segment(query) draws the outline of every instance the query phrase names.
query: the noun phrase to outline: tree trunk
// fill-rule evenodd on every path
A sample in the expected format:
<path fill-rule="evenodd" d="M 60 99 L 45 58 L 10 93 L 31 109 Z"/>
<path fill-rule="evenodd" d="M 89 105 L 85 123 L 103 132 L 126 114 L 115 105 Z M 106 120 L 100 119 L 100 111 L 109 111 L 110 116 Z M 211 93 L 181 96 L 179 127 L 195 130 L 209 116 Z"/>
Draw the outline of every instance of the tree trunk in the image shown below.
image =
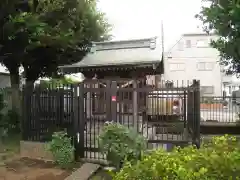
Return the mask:
<path fill-rule="evenodd" d="M 32 94 L 34 90 L 34 82 L 36 81 L 32 81 L 26 80 L 26 88 L 29 95 L 30 95 L 30 92 Z"/>
<path fill-rule="evenodd" d="M 4 151 L 3 144 L 2 129 L 0 126 L 0 128 L 0 157 L 1 155 L 1 153 Z M 1 162 L 1 157 L 0 158 L 0 164 Z"/>
<path fill-rule="evenodd" d="M 26 67 L 24 67 L 24 72 L 26 80 L 26 85 L 30 90 L 30 88 L 33 89 L 34 87 L 34 83 L 38 78 L 39 72 L 29 69 Z"/>
<path fill-rule="evenodd" d="M 11 83 L 12 97 L 11 96 L 12 100 L 12 110 L 16 112 L 20 115 L 21 115 L 21 105 L 20 94 L 19 87 L 20 79 L 19 72 L 17 69 L 15 72 L 11 72 L 10 70 L 10 79 Z"/>

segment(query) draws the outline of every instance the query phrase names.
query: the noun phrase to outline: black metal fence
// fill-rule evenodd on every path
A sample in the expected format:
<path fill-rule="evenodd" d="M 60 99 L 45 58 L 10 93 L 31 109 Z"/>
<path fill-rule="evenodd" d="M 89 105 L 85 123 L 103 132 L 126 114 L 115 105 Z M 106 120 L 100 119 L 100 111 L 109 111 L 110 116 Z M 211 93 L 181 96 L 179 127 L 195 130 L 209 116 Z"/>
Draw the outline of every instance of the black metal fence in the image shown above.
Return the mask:
<path fill-rule="evenodd" d="M 235 98 L 228 96 L 225 97 L 221 96 L 215 97 L 217 96 L 210 97 L 205 96 L 201 97 L 200 109 L 201 117 L 201 123 L 204 124 L 214 124 L 214 123 L 219 125 L 222 124 L 222 125 L 235 124 L 239 123 L 240 117 L 240 104 L 235 100 L 239 98 Z"/>
<path fill-rule="evenodd" d="M 74 116 L 72 106 L 71 100 L 73 97 L 72 92 L 67 90 L 61 89 L 42 89 L 40 88 L 28 89 L 27 88 L 23 90 L 23 114 L 22 112 L 23 120 L 23 140 L 37 141 L 44 142 L 50 140 L 53 132 L 60 130 L 67 129 L 70 134 L 73 134 L 73 127 L 72 125 Z M 67 101 L 67 103 L 63 102 Z"/>
<path fill-rule="evenodd" d="M 101 132 L 106 121 L 111 121 L 120 123 L 130 127 L 134 127 L 138 132 L 143 134 L 148 140 L 149 148 L 155 148 L 160 146 L 169 149 L 175 145 L 185 145 L 189 143 L 200 145 L 200 88 L 199 81 L 194 80 L 192 84 L 166 86 L 166 84 L 159 86 L 149 85 L 146 81 L 141 79 L 133 80 L 119 80 L 115 81 L 109 80 L 93 80 L 74 85 L 62 85 L 46 88 L 24 88 L 23 95 L 23 115 L 24 119 L 23 128 L 23 139 L 34 141 L 49 141 L 53 132 L 66 128 L 70 136 L 73 137 L 77 155 L 81 157 L 99 159 L 105 159 L 105 157 L 99 153 L 98 140 L 98 136 Z"/>

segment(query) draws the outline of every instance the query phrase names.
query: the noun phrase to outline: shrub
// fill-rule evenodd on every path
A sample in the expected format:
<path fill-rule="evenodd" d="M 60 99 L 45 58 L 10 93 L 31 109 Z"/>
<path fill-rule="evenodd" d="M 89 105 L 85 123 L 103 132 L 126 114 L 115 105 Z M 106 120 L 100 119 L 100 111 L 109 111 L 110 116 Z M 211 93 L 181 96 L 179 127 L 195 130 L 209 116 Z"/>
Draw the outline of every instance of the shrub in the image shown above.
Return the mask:
<path fill-rule="evenodd" d="M 112 165 L 118 169 L 121 167 L 121 163 L 125 160 L 132 162 L 137 159 L 141 156 L 141 152 L 145 150 L 147 146 L 146 145 L 146 141 L 143 136 L 142 136 L 135 130 L 131 128 L 129 128 L 119 124 L 112 123 L 105 126 L 104 126 L 103 131 L 100 135 L 99 138 L 99 143 L 100 149 L 102 153 L 107 155 L 107 159 L 110 163 Z"/>
<path fill-rule="evenodd" d="M 4 103 L 4 98 L 2 93 L 0 93 L 0 122 L 1 134 L 5 136 L 10 134 L 13 133 L 19 133 L 20 131 L 20 117 L 19 115 L 16 111 L 12 110 L 8 110 L 7 112 L 3 113 L 3 109 L 7 106 L 5 102 Z"/>
<path fill-rule="evenodd" d="M 0 93 L 0 122 L 2 120 L 3 116 L 2 111 L 5 106 L 4 105 L 4 101 L 2 93 Z"/>
<path fill-rule="evenodd" d="M 5 134 L 5 130 L 6 122 L 4 121 L 4 117 L 3 112 L 2 112 L 5 106 L 3 95 L 4 94 L 0 93 L 0 137 L 1 139 L 4 134 Z"/>
<path fill-rule="evenodd" d="M 70 168 L 74 161 L 74 148 L 71 143 L 71 138 L 68 137 L 66 132 L 62 131 L 58 132 L 53 133 L 51 142 L 48 143 L 48 149 L 52 154 L 56 164 L 65 169 L 66 168 Z"/>
<path fill-rule="evenodd" d="M 222 137 L 216 137 L 212 139 L 212 141 L 204 145 L 199 149 L 192 146 L 181 149 L 179 148 L 174 149 L 172 152 L 167 152 L 162 149 L 155 150 L 149 155 L 147 155 L 141 160 L 134 165 L 127 162 L 121 170 L 121 171 L 116 174 L 113 179 L 116 180 L 124 180 L 128 179 L 135 180 L 231 180 L 235 180 L 240 179 L 240 151 L 238 143 L 236 139 L 228 136 Z"/>
<path fill-rule="evenodd" d="M 9 133 L 12 134 L 19 133 L 20 131 L 20 117 L 18 113 L 16 111 L 12 110 L 8 110 L 8 112 L 4 115 L 3 119 L 4 123 L 4 129 L 6 129 L 8 133 L 9 135 Z"/>

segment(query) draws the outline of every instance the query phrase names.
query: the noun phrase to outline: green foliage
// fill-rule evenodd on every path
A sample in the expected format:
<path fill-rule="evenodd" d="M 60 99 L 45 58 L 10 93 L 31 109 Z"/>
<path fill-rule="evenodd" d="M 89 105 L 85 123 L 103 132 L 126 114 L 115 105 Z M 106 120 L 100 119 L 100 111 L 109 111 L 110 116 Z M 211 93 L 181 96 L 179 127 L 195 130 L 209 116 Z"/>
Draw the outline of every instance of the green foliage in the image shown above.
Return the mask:
<path fill-rule="evenodd" d="M 239 144 L 236 139 L 237 138 L 226 136 L 221 137 L 214 137 L 211 142 L 205 143 L 199 150 L 192 146 L 181 149 L 177 148 L 171 152 L 167 152 L 162 149 L 155 150 L 149 155 L 145 155 L 142 160 L 133 165 L 129 163 L 124 166 L 121 171 L 116 174 L 113 179 L 116 180 L 124 180 L 128 179 L 135 180 L 199 180 L 235 180 L 240 179 L 240 151 Z"/>
<path fill-rule="evenodd" d="M 21 3 L 17 0 L 10 1 L 4 0 L 0 2 L 0 11 L 2 12 L 0 18 L 0 42 L 1 46 L 0 51 L 0 62 L 6 66 L 12 75 L 14 74 L 18 80 L 18 68 L 22 65 L 24 69 L 24 73 L 27 80 L 33 82 L 38 78 L 44 76 L 51 76 L 57 74 L 59 64 L 60 65 L 67 64 L 79 61 L 84 57 L 89 50 L 92 41 L 100 41 L 109 38 L 108 34 L 110 29 L 104 14 L 97 9 L 96 0 L 74 0 L 70 1 L 66 0 L 55 0 L 51 1 L 47 0 L 29 0 Z M 15 83 L 20 83 L 16 81 Z"/>
<path fill-rule="evenodd" d="M 56 132 L 52 135 L 52 139 L 51 142 L 48 143 L 48 150 L 52 153 L 56 164 L 60 166 L 62 168 L 69 168 L 73 165 L 74 159 L 74 148 L 71 143 L 71 138 L 68 137 L 66 132 L 62 131 L 58 132 Z"/>
<path fill-rule="evenodd" d="M 110 163 L 118 169 L 120 167 L 124 160 L 127 160 L 131 162 L 138 160 L 141 156 L 142 151 L 146 150 L 146 141 L 143 136 L 142 136 L 136 132 L 136 130 L 124 126 L 119 124 L 112 123 L 105 126 L 102 133 L 100 134 L 99 139 L 99 145 L 102 153 L 107 155 L 107 158 Z"/>
<path fill-rule="evenodd" d="M 61 87 L 63 87 L 65 85 L 67 87 L 74 84 L 79 83 L 77 82 L 76 82 L 69 78 L 64 77 L 62 78 L 54 78 L 50 80 L 41 80 L 39 86 L 40 87 L 46 89 L 46 88 L 51 89 L 55 89 Z"/>
<path fill-rule="evenodd" d="M 104 14 L 97 9 L 96 4 L 96 0 L 51 0 L 53 1 L 45 0 L 0 0 L 0 10 L 1 14 L 0 19 L 0 64 L 3 64 L 9 70 L 11 77 L 11 87 L 17 91 L 19 88 L 19 67 L 23 67 L 26 81 L 31 84 L 40 77 L 52 77 L 59 73 L 58 67 L 61 65 L 71 64 L 82 59 L 89 50 L 92 41 L 101 41 L 109 38 L 108 34 L 110 29 Z M 19 110 L 20 106 L 18 102 L 19 94 L 16 92 L 12 99 L 12 104 L 14 109 Z"/>
<path fill-rule="evenodd" d="M 5 123 L 3 124 L 5 124 L 4 129 L 6 129 L 8 133 L 9 134 L 13 134 L 20 133 L 20 117 L 18 113 L 16 111 L 12 110 L 7 110 L 9 111 L 5 114 L 3 119 Z"/>
<path fill-rule="evenodd" d="M 211 42 L 212 47 L 216 48 L 220 53 L 221 59 L 220 63 L 228 68 L 225 73 L 239 73 L 240 71 L 240 28 L 239 30 L 240 24 L 240 5 L 239 1 L 235 0 L 226 0 L 228 1 L 220 0 L 214 1 L 210 0 L 206 0 L 204 3 L 208 5 L 203 6 L 201 11 L 196 17 L 203 22 L 203 29 L 207 32 L 211 33 L 215 33 L 218 37 Z"/>
<path fill-rule="evenodd" d="M 7 135 L 18 133 L 20 132 L 20 117 L 18 113 L 15 110 L 11 109 L 6 112 L 4 108 L 8 107 L 7 106 L 7 102 L 6 104 L 4 97 L 5 95 L 5 90 L 7 93 L 7 89 L 4 90 L 4 91 L 0 92 L 0 127 L 4 133 L 5 137 Z"/>
<path fill-rule="evenodd" d="M 5 125 L 6 122 L 4 120 L 4 116 L 2 110 L 4 109 L 5 105 L 4 98 L 2 93 L 0 93 L 0 137 L 1 139 L 5 131 L 5 127 L 4 129 Z"/>

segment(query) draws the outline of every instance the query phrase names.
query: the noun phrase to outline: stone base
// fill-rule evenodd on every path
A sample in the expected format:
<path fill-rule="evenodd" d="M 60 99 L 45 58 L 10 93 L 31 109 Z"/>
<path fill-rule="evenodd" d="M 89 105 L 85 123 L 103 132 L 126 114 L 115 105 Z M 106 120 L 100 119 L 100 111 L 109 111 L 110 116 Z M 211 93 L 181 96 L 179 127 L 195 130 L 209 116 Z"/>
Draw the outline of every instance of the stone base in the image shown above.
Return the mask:
<path fill-rule="evenodd" d="M 53 157 L 51 153 L 47 150 L 46 143 L 37 142 L 27 141 L 20 141 L 20 153 L 21 157 L 25 157 L 33 159 L 39 159 L 52 161 L 53 159 Z"/>

